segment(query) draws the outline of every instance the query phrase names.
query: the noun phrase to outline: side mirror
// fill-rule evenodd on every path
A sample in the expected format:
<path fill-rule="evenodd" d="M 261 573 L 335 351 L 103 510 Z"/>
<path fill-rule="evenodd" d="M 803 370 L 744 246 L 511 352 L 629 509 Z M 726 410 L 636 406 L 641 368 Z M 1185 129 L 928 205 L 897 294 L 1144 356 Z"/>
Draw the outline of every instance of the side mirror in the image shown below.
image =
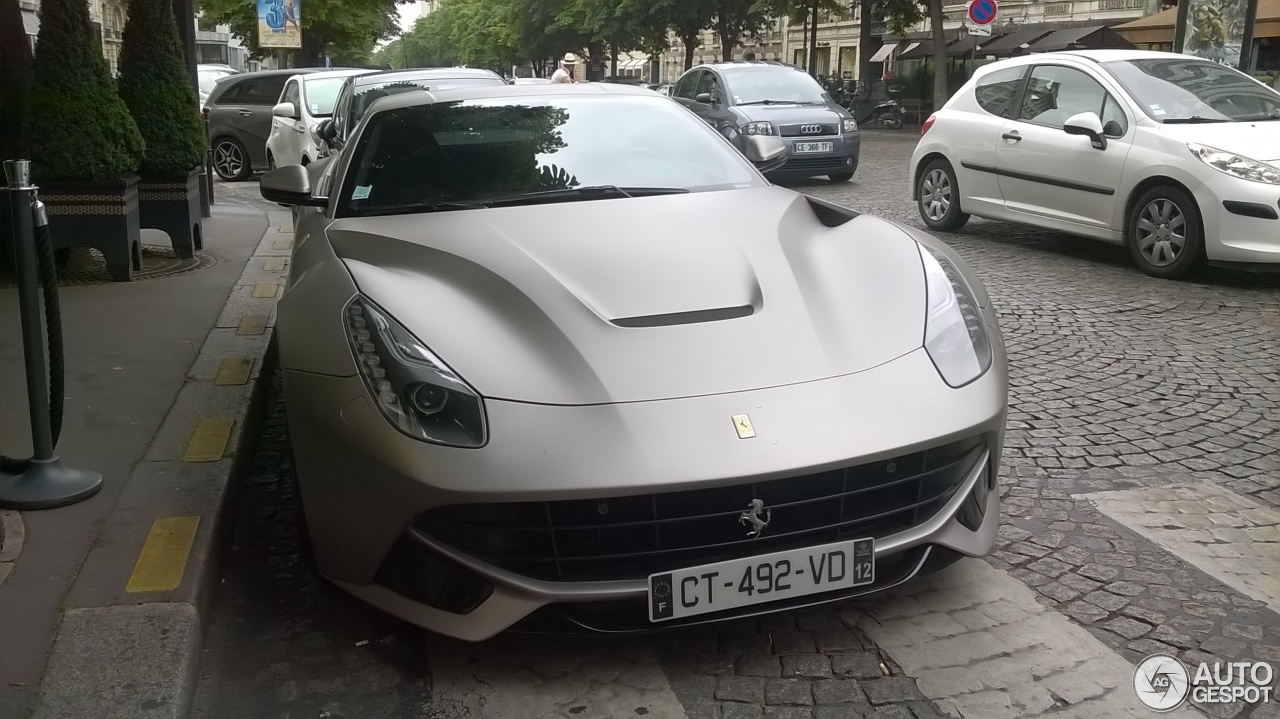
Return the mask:
<path fill-rule="evenodd" d="M 1075 114 L 1066 120 L 1063 127 L 1064 132 L 1070 135 L 1077 135 L 1089 137 L 1092 145 L 1095 149 L 1106 150 L 1107 141 L 1103 131 L 1103 127 L 1100 119 L 1097 114 L 1090 112 Z"/>
<path fill-rule="evenodd" d="M 301 119 L 298 110 L 294 103 L 290 102 L 282 102 L 275 105 L 272 109 L 272 115 L 275 117 L 281 117 L 291 119 Z"/>
<path fill-rule="evenodd" d="M 779 137 L 775 136 L 754 135 L 746 138 L 744 154 L 762 172 L 768 172 L 782 166 L 788 160 L 788 150 L 787 143 Z"/>
<path fill-rule="evenodd" d="M 331 119 L 324 119 L 317 126 L 315 132 L 318 138 L 326 143 L 332 141 L 336 136 L 336 127 Z"/>
<path fill-rule="evenodd" d="M 311 186 L 308 168 L 301 165 L 288 165 L 268 172 L 262 176 L 260 183 L 260 191 L 264 199 L 284 205 L 325 207 L 328 203 L 328 197 L 319 197 L 311 195 Z"/>
<path fill-rule="evenodd" d="M 710 93 L 703 92 L 705 93 L 698 93 L 695 97 L 695 101 L 699 103 L 706 104 L 712 104 L 712 97 Z"/>

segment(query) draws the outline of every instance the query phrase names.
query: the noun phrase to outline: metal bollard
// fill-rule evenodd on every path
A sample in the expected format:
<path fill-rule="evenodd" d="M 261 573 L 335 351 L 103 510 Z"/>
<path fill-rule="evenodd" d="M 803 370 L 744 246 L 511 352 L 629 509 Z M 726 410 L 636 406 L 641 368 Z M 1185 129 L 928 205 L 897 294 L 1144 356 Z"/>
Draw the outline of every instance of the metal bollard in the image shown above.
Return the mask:
<path fill-rule="evenodd" d="M 0 474 L 0 507 L 24 510 L 52 508 L 75 503 L 96 494 L 101 489 L 102 477 L 98 473 L 66 467 L 55 455 L 50 419 L 48 379 L 46 374 L 44 341 L 41 329 L 41 302 L 34 231 L 37 222 L 47 224 L 42 203 L 37 204 L 35 187 L 30 184 L 30 162 L 23 160 L 10 160 L 3 163 L 8 185 L 5 199 L 10 206 L 11 234 L 15 246 L 24 359 L 33 448 L 33 456 L 21 474 Z"/>
<path fill-rule="evenodd" d="M 203 123 L 206 135 L 206 183 L 208 195 L 208 201 L 210 205 L 215 204 L 214 189 L 214 166 L 213 149 L 210 136 L 210 127 L 209 110 L 206 108 L 202 110 Z"/>

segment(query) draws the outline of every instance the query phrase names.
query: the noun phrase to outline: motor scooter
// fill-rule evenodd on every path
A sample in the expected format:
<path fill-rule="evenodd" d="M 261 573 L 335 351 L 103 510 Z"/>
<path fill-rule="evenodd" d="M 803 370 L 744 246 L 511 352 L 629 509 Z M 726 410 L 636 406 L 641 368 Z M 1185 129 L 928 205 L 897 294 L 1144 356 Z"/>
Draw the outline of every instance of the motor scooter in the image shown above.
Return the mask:
<path fill-rule="evenodd" d="M 870 93 L 861 88 L 853 94 L 846 107 L 853 114 L 856 121 L 859 125 L 872 125 L 879 126 L 889 129 L 901 129 L 905 123 L 905 118 L 900 103 L 892 97 L 883 100 L 871 99 Z"/>

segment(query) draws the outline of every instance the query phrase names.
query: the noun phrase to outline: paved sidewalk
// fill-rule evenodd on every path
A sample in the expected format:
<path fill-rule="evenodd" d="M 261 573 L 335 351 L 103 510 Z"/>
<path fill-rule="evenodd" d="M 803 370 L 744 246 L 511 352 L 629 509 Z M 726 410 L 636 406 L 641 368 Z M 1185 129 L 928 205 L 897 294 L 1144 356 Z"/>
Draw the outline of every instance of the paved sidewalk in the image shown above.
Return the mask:
<path fill-rule="evenodd" d="M 130 488 L 137 492 L 136 473 L 179 394 L 197 380 L 194 364 L 268 226 L 267 204 L 219 196 L 211 218 L 204 219 L 205 251 L 218 259 L 216 265 L 199 272 L 132 283 L 63 287 L 60 293 L 66 350 L 66 399 L 63 432 L 56 452 L 70 465 L 99 471 L 105 479 L 103 490 L 90 500 L 62 509 L 6 514 L 5 547 L 24 528 L 25 540 L 18 555 L 0 557 L 0 719 L 27 717 L 35 704 L 56 632 L 73 630 L 64 608 L 92 605 L 93 580 L 77 579 L 105 564 L 124 565 L 126 576 L 138 556 L 138 545 L 110 532 L 114 525 L 134 526 L 145 538 L 151 519 L 140 513 L 124 518 L 115 515 Z M 0 289 L 0 398 L 0 452 L 16 457 L 30 453 L 16 289 Z M 177 488 L 172 480 L 164 477 L 144 494 L 169 499 Z M 144 230 L 143 242 L 164 243 L 164 235 Z M 99 588 L 105 595 L 118 595 L 125 589 L 121 585 Z M 125 601 L 137 604 L 145 595 L 133 595 Z M 117 577 L 99 572 L 99 576 L 114 583 Z M 115 716 L 108 707 L 96 716 Z M 74 583 L 80 599 L 70 595 Z M 131 631 L 118 638 L 127 642 Z"/>

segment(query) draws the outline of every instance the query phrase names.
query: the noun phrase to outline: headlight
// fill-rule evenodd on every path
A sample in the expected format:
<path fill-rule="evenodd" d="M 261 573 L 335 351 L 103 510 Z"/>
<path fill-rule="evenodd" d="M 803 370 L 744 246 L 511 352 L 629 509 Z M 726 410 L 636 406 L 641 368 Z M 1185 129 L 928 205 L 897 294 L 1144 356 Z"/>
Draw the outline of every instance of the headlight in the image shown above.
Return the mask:
<path fill-rule="evenodd" d="M 842 118 L 842 132 L 849 133 L 857 131 L 857 124 L 855 119 L 851 118 Z"/>
<path fill-rule="evenodd" d="M 984 327 L 979 307 L 954 265 L 945 257 L 918 243 L 926 278 L 927 308 L 925 335 L 925 348 L 943 379 L 951 387 L 958 388 L 975 380 L 988 370 L 992 361 L 992 349 Z"/>
<path fill-rule="evenodd" d="M 771 123 L 767 121 L 748 122 L 740 127 L 740 134 L 745 135 L 773 135 L 773 129 Z"/>
<path fill-rule="evenodd" d="M 1280 167 L 1241 156 L 1214 148 L 1188 142 L 1187 146 L 1193 155 L 1209 166 L 1223 173 L 1242 179 L 1263 183 L 1280 185 Z"/>
<path fill-rule="evenodd" d="M 443 445 L 462 447 L 480 447 L 486 443 L 486 426 L 482 400 L 476 392 L 405 328 L 363 296 L 357 295 L 344 310 L 348 335 L 360 373 L 380 410 L 398 429 L 413 438 Z"/>

